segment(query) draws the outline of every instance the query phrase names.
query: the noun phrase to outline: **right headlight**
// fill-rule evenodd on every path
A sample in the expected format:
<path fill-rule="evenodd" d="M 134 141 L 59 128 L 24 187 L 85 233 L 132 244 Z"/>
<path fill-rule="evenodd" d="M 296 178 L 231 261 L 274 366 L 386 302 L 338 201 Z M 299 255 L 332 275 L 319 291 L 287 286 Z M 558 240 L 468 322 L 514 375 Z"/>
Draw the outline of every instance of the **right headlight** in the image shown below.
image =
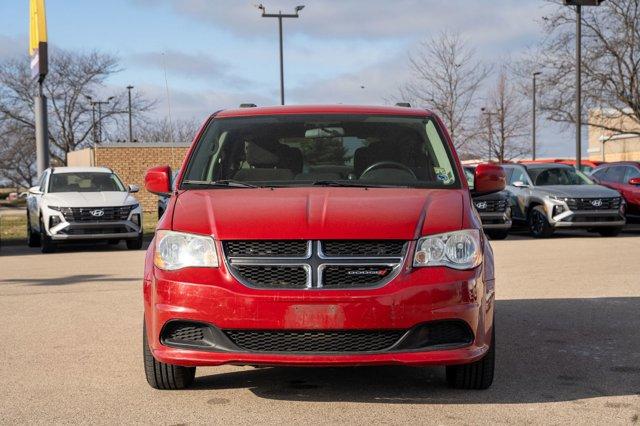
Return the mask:
<path fill-rule="evenodd" d="M 421 238 L 417 243 L 413 263 L 414 267 L 439 266 L 444 266 L 462 270 L 475 268 L 482 263 L 482 251 L 479 230 L 475 229 L 464 230 L 430 236 Z"/>
<path fill-rule="evenodd" d="M 187 267 L 218 267 L 219 263 L 214 241 L 212 237 L 187 233 L 164 230 L 156 231 L 154 265 L 162 270 L 175 270 Z"/>

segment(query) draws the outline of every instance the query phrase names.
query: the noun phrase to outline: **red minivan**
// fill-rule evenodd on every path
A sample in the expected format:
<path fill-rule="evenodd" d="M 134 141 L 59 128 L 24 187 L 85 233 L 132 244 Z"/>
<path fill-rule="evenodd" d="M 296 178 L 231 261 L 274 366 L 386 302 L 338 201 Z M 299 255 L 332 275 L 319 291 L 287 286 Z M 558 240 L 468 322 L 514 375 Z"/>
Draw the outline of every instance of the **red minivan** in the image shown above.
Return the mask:
<path fill-rule="evenodd" d="M 167 166 L 151 168 L 145 176 L 146 189 L 155 194 L 172 195 L 146 256 L 144 278 L 144 367 L 149 384 L 156 389 L 181 389 L 193 383 L 196 366 L 239 365 L 335 366 L 387 365 L 446 365 L 447 382 L 455 388 L 484 389 L 492 384 L 494 369 L 494 260 L 452 142 L 440 119 L 430 111 L 406 107 L 336 106 L 251 107 L 220 111 L 209 118 L 196 137 L 177 178 L 175 189 L 170 189 L 171 171 Z M 502 167 L 482 164 L 475 169 L 474 195 L 501 191 L 506 184 Z"/>

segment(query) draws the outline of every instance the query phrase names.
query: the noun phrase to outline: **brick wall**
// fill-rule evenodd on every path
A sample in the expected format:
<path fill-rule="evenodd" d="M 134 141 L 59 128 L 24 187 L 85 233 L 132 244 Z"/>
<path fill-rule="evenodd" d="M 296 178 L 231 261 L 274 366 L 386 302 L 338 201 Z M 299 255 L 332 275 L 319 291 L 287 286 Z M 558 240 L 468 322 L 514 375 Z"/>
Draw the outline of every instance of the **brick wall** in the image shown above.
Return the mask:
<path fill-rule="evenodd" d="M 613 161 L 640 161 L 640 137 L 632 133 L 618 133 L 595 126 L 590 125 L 588 130 L 589 132 L 589 159 L 612 162 Z M 626 116 L 597 109 L 589 111 L 589 120 L 594 123 L 600 123 L 603 125 L 624 130 L 631 132 L 636 132 L 640 131 L 640 123 L 636 122 L 631 116 Z"/>
<path fill-rule="evenodd" d="M 68 154 L 74 158 L 73 163 L 78 166 L 91 165 L 108 167 L 118 174 L 125 184 L 137 184 L 140 188 L 140 192 L 136 196 L 146 212 L 157 212 L 157 196 L 147 192 L 144 188 L 144 175 L 147 169 L 154 166 L 165 165 L 171 166 L 172 170 L 176 170 L 180 167 L 190 144 L 146 143 L 120 143 L 118 144 L 105 144 L 92 149 L 92 156 L 80 151 Z M 92 160 L 94 164 L 83 164 Z"/>

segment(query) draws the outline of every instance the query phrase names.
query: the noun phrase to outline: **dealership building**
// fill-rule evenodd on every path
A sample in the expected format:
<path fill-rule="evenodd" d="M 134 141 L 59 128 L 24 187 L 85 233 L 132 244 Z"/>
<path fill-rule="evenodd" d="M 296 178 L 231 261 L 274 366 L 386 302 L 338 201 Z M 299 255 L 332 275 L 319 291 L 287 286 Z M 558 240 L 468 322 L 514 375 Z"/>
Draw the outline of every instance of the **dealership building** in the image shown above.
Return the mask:
<path fill-rule="evenodd" d="M 592 125 L 589 125 L 589 138 L 588 154 L 590 160 L 605 161 L 609 162 L 618 161 L 640 161 L 640 123 L 631 116 L 620 112 L 619 110 L 605 109 L 594 109 L 589 112 L 589 123 L 597 123 L 604 126 L 625 130 L 622 132 L 616 132 Z"/>
<path fill-rule="evenodd" d="M 93 147 L 67 153 L 67 161 L 69 166 L 99 166 L 108 167 L 118 174 L 125 184 L 137 184 L 141 189 L 137 196 L 145 212 L 157 212 L 157 196 L 147 192 L 144 188 L 144 174 L 148 168 L 160 165 L 169 165 L 173 170 L 177 170 L 181 165 L 190 143 L 114 143 L 97 145 Z"/>

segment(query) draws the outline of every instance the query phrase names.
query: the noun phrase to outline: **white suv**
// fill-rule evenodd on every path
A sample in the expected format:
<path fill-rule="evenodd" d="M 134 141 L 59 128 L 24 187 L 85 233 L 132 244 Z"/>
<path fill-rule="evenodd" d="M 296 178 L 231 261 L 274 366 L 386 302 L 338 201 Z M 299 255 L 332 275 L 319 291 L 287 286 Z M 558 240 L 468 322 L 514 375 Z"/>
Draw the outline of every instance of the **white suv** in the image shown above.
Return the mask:
<path fill-rule="evenodd" d="M 142 249 L 142 213 L 139 203 L 132 194 L 139 190 L 136 185 L 125 186 L 115 173 L 111 169 L 100 167 L 56 167 L 45 170 L 38 186 L 30 188 L 27 200 L 27 224 L 28 244 L 31 248 L 41 246 L 43 254 L 55 251 L 58 241 L 106 240 L 115 245 L 121 240 L 125 240 L 129 249 Z"/>

